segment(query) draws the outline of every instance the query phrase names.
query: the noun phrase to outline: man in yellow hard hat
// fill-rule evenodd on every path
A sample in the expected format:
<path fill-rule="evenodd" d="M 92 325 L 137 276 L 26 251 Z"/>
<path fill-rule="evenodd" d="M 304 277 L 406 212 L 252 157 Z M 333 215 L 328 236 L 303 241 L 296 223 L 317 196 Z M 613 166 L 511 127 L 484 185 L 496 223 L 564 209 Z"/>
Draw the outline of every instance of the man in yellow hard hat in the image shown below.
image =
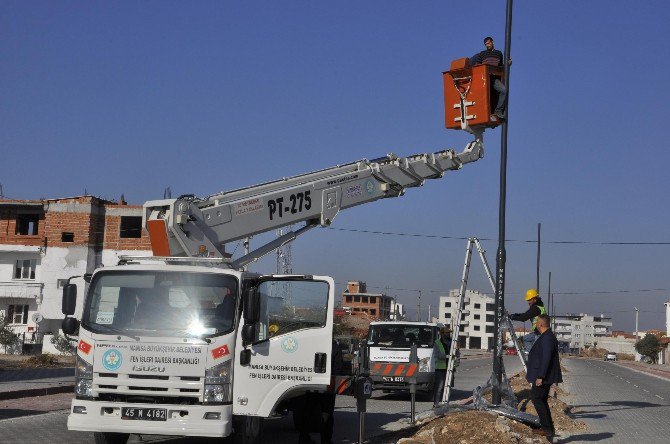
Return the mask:
<path fill-rule="evenodd" d="M 524 346 L 528 352 L 535 340 L 540 333 L 536 325 L 538 316 L 547 313 L 543 302 L 536 289 L 532 288 L 525 293 L 525 299 L 529 306 L 529 309 L 523 313 L 510 314 L 510 320 L 524 322 L 528 320 L 531 320 L 533 332 L 524 336 L 523 338 L 524 342 Z"/>

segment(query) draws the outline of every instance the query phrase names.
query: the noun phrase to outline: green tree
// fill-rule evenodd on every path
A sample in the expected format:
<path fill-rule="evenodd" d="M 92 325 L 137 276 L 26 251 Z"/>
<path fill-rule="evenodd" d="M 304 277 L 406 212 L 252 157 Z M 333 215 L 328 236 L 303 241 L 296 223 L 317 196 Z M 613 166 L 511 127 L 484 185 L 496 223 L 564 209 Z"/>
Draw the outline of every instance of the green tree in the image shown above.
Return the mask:
<path fill-rule="evenodd" d="M 51 338 L 51 342 L 58 351 L 63 355 L 74 355 L 76 352 L 76 339 L 71 338 L 65 334 L 61 335 L 57 333 Z"/>
<path fill-rule="evenodd" d="M 657 336 L 649 333 L 644 336 L 645 337 L 637 342 L 635 346 L 637 352 L 644 356 L 649 357 L 652 361 L 652 362 L 656 363 L 658 359 L 658 354 L 660 350 L 660 342 Z"/>
<path fill-rule="evenodd" d="M 7 346 L 11 345 L 15 343 L 18 337 L 18 335 L 12 331 L 12 330 L 9 326 L 9 322 L 4 315 L 5 314 L 0 314 L 0 345 L 4 346 L 5 354 L 7 350 Z"/>

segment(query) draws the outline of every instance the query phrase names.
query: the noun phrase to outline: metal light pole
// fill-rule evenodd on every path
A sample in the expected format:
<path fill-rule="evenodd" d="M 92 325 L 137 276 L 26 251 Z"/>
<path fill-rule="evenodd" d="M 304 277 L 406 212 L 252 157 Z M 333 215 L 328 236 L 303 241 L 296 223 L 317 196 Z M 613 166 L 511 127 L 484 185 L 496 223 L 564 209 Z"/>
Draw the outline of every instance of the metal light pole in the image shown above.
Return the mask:
<path fill-rule="evenodd" d="M 502 346 L 499 330 L 500 321 L 504 312 L 504 294 L 506 253 L 505 246 L 505 225 L 506 191 L 507 143 L 507 134 L 509 118 L 509 105 L 506 105 L 506 117 L 502 125 L 501 140 L 500 185 L 499 220 L 499 241 L 496 259 L 496 287 L 495 304 L 494 337 L 493 371 L 497 382 L 493 384 L 492 402 L 495 406 L 501 403 L 501 390 L 503 366 L 502 356 L 499 352 Z M 511 50 L 512 0 L 507 0 L 505 41 L 504 68 L 508 104 L 510 95 L 510 70 L 509 62 Z"/>
<path fill-rule="evenodd" d="M 541 223 L 538 223 L 537 232 L 537 249 L 536 272 L 536 289 L 539 295 L 540 291 L 540 265 L 541 243 Z"/>
<path fill-rule="evenodd" d="M 421 296 L 422 298 L 421 290 L 418 290 L 418 297 L 417 316 L 417 321 L 421 321 Z"/>
<path fill-rule="evenodd" d="M 639 317 L 639 309 L 636 307 L 634 307 L 635 312 L 635 341 L 637 344 L 638 338 L 638 329 L 639 323 L 638 325 Z"/>

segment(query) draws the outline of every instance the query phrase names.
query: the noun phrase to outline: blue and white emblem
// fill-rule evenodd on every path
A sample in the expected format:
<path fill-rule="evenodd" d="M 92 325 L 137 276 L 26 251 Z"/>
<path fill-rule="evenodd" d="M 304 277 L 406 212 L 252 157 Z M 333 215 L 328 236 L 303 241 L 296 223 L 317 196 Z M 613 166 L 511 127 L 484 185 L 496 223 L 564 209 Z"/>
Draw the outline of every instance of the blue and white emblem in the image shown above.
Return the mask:
<path fill-rule="evenodd" d="M 103 354 L 102 359 L 102 363 L 105 369 L 111 371 L 115 371 L 119 369 L 122 363 L 122 356 L 120 351 L 116 349 L 109 349 Z"/>
<path fill-rule="evenodd" d="M 294 353 L 298 348 L 298 340 L 293 337 L 286 337 L 281 343 L 281 347 L 284 352 L 289 353 Z"/>
<path fill-rule="evenodd" d="M 373 184 L 372 180 L 368 179 L 365 184 L 365 188 L 368 195 L 372 195 L 374 193 L 375 189 L 374 182 Z"/>

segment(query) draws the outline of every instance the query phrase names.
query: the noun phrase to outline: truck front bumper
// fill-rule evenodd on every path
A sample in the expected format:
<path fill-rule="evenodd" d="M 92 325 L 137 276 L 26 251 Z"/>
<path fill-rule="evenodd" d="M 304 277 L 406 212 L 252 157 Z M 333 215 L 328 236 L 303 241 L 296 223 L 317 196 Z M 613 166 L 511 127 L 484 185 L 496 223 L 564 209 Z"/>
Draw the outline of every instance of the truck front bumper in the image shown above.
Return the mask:
<path fill-rule="evenodd" d="M 188 436 L 223 437 L 232 435 L 232 405 L 185 405 L 163 404 L 143 404 L 80 400 L 73 399 L 67 423 L 68 430 L 81 431 L 146 434 Z M 129 420 L 121 417 L 121 407 L 161 409 L 167 409 L 166 421 Z"/>

